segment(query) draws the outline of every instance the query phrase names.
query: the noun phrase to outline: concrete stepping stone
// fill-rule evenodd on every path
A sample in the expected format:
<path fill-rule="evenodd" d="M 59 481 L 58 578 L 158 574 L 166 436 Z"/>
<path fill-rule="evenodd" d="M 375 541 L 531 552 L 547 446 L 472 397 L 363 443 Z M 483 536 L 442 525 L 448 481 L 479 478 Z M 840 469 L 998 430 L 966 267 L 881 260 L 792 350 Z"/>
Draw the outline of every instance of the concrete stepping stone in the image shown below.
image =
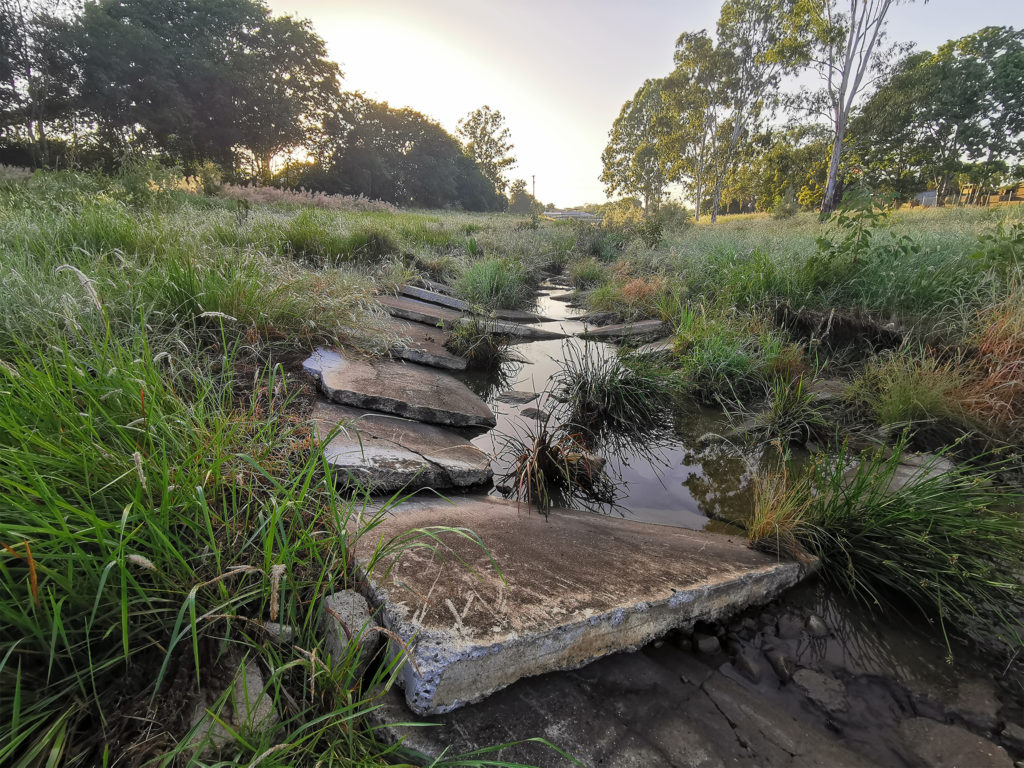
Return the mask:
<path fill-rule="evenodd" d="M 664 322 L 654 319 L 626 323 L 609 325 L 596 328 L 588 328 L 580 333 L 579 335 L 585 338 L 599 340 L 610 340 L 615 341 L 628 339 L 632 340 L 650 338 L 657 338 L 664 335 L 669 329 Z"/>
<path fill-rule="evenodd" d="M 389 351 L 391 357 L 447 370 L 464 370 L 467 366 L 467 362 L 464 358 L 454 355 L 445 346 L 449 334 L 442 329 L 424 324 L 393 319 L 388 325 L 388 331 L 401 339 Z"/>
<path fill-rule="evenodd" d="M 407 297 L 378 296 L 377 300 L 389 314 L 395 317 L 440 327 L 450 328 L 461 322 L 478 322 L 484 330 L 494 334 L 529 340 L 546 340 L 566 337 L 564 333 L 552 331 L 544 328 L 502 320 L 478 317 L 471 320 L 465 313 L 450 308 Z"/>
<path fill-rule="evenodd" d="M 378 301 L 388 313 L 395 317 L 435 326 L 450 327 L 459 322 L 464 316 L 463 312 L 407 297 L 398 297 L 385 295 L 376 297 Z"/>
<path fill-rule="evenodd" d="M 631 355 L 646 357 L 663 355 L 671 353 L 674 348 L 674 341 L 673 337 L 668 337 L 663 339 L 645 344 L 631 351 Z"/>
<path fill-rule="evenodd" d="M 347 357 L 341 352 L 319 348 L 303 364 L 304 369 L 318 380 L 321 390 L 331 400 L 339 404 L 381 412 L 441 425 L 464 427 L 472 426 L 491 427 L 496 425 L 496 417 L 487 404 L 464 385 L 446 373 L 423 366 L 386 360 L 370 360 Z"/>
<path fill-rule="evenodd" d="M 397 417 L 328 403 L 322 401 L 315 404 L 312 416 L 319 439 L 324 442 L 334 432 L 333 437 L 322 446 L 325 459 L 351 484 L 359 484 L 372 493 L 390 493 L 403 488 L 463 488 L 491 482 L 492 474 L 489 457 L 463 437 L 443 428 Z"/>
<path fill-rule="evenodd" d="M 535 400 L 539 397 L 539 393 L 514 390 L 508 390 L 498 395 L 496 399 L 501 402 L 516 405 L 525 405 Z"/>
<path fill-rule="evenodd" d="M 499 320 L 528 324 L 532 323 L 553 322 L 551 318 L 545 317 L 536 313 L 521 310 L 509 309 L 497 309 L 493 311 L 494 317 Z"/>
<path fill-rule="evenodd" d="M 512 337 L 518 339 L 527 341 L 565 338 L 566 334 L 560 331 L 554 331 L 538 325 L 527 325 L 506 321 L 475 318 L 484 330 L 493 334 Z M 473 322 L 467 319 L 462 322 Z"/>
<path fill-rule="evenodd" d="M 408 285 L 404 285 L 400 288 L 400 292 L 403 296 L 465 312 L 470 311 L 470 305 L 461 299 L 442 293 L 423 288 Z"/>
<path fill-rule="evenodd" d="M 418 714 L 440 714 L 479 700 L 521 678 L 556 670 L 577 668 L 610 653 L 638 648 L 678 627 L 691 627 L 698 620 L 720 620 L 753 604 L 765 603 L 804 577 L 804 567 L 750 550 L 743 541 L 725 536 L 564 510 L 543 517 L 513 502 L 484 497 L 461 497 L 454 499 L 409 500 L 386 511 L 379 525 L 355 544 L 356 561 L 383 624 L 408 646 L 413 658 L 399 673 L 409 707 Z M 379 543 L 414 529 L 448 525 L 474 531 L 490 552 L 465 536 L 440 534 L 442 542 L 379 560 L 373 573 L 364 572 Z M 396 643 L 389 653 L 402 653 Z"/>
<path fill-rule="evenodd" d="M 452 295 L 453 289 L 449 285 L 425 278 L 420 278 L 417 282 L 424 288 L 437 293 Z"/>
<path fill-rule="evenodd" d="M 565 292 L 549 295 L 549 299 L 565 303 L 570 303 L 576 300 L 577 296 L 576 291 L 571 291 L 569 292 Z"/>

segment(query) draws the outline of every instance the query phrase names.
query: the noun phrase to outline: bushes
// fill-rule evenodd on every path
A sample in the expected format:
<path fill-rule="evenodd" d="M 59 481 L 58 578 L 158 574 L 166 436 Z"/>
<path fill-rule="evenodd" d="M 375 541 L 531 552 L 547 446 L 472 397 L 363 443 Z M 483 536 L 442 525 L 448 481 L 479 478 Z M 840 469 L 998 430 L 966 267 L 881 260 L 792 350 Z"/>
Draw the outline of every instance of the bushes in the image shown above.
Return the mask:
<path fill-rule="evenodd" d="M 571 264 L 569 270 L 569 277 L 574 287 L 578 290 L 585 290 L 599 286 L 608 280 L 607 275 L 601 264 L 595 258 L 579 259 Z"/>
<path fill-rule="evenodd" d="M 487 258 L 468 264 L 455 285 L 458 295 L 471 304 L 487 309 L 526 309 L 533 306 L 535 302 L 534 289 L 526 270 L 519 260 L 505 258 Z"/>

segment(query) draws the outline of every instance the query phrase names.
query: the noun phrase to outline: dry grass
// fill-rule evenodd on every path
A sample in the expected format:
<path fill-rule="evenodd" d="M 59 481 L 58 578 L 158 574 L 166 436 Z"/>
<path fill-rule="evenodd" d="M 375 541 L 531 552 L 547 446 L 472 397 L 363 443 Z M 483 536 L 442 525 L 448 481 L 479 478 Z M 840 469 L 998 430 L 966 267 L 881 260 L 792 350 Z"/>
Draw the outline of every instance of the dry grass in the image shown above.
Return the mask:
<path fill-rule="evenodd" d="M 222 187 L 220 194 L 227 198 L 262 204 L 285 203 L 312 206 L 331 210 L 355 212 L 398 212 L 394 205 L 378 200 L 372 200 L 363 196 L 332 195 L 303 189 L 293 190 L 270 187 L 243 186 L 227 184 Z"/>
<path fill-rule="evenodd" d="M 1024 291 L 1018 289 L 1005 300 L 981 313 L 982 328 L 975 340 L 980 356 L 973 367 L 973 374 L 963 389 L 963 405 L 966 410 L 991 429 L 1000 433 L 1013 434 L 1020 432 L 1024 423 Z"/>

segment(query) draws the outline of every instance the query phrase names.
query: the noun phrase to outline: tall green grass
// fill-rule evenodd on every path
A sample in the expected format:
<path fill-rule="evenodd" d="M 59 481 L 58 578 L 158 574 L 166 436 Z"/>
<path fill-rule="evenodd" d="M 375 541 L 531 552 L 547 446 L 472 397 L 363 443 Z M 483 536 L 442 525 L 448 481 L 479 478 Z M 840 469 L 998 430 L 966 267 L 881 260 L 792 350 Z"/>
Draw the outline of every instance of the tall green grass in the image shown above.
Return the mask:
<path fill-rule="evenodd" d="M 1024 647 L 1024 586 L 1019 575 L 1024 558 L 1024 520 L 1020 513 L 1024 492 L 1002 482 L 1000 475 L 1009 467 L 1005 460 L 990 460 L 981 467 L 946 467 L 939 457 L 908 467 L 902 465 L 907 442 L 904 437 L 892 452 L 874 448 L 858 455 L 843 444 L 835 455 L 818 457 L 806 473 L 787 472 L 760 482 L 751 534 L 754 546 L 793 554 L 805 551 L 819 558 L 824 578 L 873 607 L 891 607 L 906 599 L 925 615 L 937 619 L 944 635 L 976 638 L 988 646 L 995 640 L 1011 654 Z"/>
<path fill-rule="evenodd" d="M 488 309 L 525 309 L 533 306 L 535 302 L 533 281 L 522 263 L 518 260 L 505 258 L 485 258 L 468 264 L 456 284 L 456 290 L 459 296 L 470 303 Z"/>

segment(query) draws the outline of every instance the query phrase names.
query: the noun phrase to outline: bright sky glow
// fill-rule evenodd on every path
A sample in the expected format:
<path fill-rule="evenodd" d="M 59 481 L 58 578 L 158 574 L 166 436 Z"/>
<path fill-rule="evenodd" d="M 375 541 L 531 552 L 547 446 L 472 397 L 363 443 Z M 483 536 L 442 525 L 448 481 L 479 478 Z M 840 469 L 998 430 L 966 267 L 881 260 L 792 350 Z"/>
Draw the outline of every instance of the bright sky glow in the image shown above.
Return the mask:
<path fill-rule="evenodd" d="M 483 0 L 269 0 L 274 11 L 309 18 L 345 74 L 344 86 L 397 107 L 408 106 L 427 114 L 453 133 L 458 119 L 485 103 L 505 114 L 519 162 L 509 176 L 535 181 L 539 200 L 567 206 L 604 200 L 604 190 L 598 179 L 607 134 L 622 105 L 646 79 L 670 72 L 675 39 L 684 31 L 713 30 L 721 3 L 715 0 L 638 0 L 628 3 L 611 0 L 521 0 L 515 3 Z M 890 14 L 890 37 L 929 48 L 989 25 L 1024 26 L 1024 4 L 1019 0 L 934 0 L 896 7 Z"/>

